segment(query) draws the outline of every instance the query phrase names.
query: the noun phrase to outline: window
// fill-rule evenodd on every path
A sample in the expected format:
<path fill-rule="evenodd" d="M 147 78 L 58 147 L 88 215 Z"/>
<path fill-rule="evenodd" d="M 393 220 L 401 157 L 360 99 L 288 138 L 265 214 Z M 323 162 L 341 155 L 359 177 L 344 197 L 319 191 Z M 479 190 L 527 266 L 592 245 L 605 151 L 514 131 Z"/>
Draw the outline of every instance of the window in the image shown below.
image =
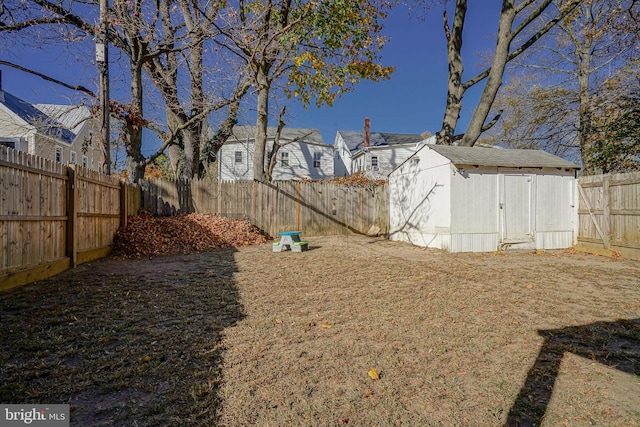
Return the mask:
<path fill-rule="evenodd" d="M 419 157 L 415 157 L 413 158 L 412 159 L 412 164 L 414 165 L 418 165 L 420 161 Z"/>
<path fill-rule="evenodd" d="M 374 170 L 377 170 L 378 168 L 378 157 L 376 156 L 372 156 L 371 159 L 371 165 Z"/>
<path fill-rule="evenodd" d="M 73 164 L 77 163 L 77 153 L 75 151 L 71 151 L 70 154 L 70 163 L 74 163 Z"/>
<path fill-rule="evenodd" d="M 14 149 L 16 148 L 16 143 L 12 141 L 8 141 L 0 140 L 0 146 L 5 146 Z"/>
<path fill-rule="evenodd" d="M 85 155 L 83 155 L 82 158 L 82 166 L 86 168 L 90 167 L 89 166 L 88 157 Z"/>
<path fill-rule="evenodd" d="M 281 166 L 284 167 L 288 167 L 289 165 L 289 153 L 287 152 L 281 152 L 280 159 L 281 157 Z"/>
<path fill-rule="evenodd" d="M 55 148 L 55 161 L 58 162 L 63 162 L 63 155 L 62 148 L 57 146 Z"/>
<path fill-rule="evenodd" d="M 321 166 L 321 159 L 322 153 L 320 152 L 316 152 L 314 153 L 314 157 L 313 164 L 314 168 L 320 168 Z"/>
<path fill-rule="evenodd" d="M 235 151 L 235 163 L 242 163 L 243 161 L 242 156 L 242 152 L 240 151 Z"/>

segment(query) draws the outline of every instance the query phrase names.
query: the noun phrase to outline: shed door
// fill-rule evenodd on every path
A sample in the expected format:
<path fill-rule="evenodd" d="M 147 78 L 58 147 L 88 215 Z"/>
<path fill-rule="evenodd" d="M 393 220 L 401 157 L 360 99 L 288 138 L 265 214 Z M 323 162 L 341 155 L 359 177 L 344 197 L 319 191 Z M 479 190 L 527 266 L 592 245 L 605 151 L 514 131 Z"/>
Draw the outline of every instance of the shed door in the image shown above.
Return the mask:
<path fill-rule="evenodd" d="M 503 174 L 501 197 L 500 207 L 501 217 L 501 235 L 503 243 L 529 242 L 533 240 L 533 236 L 532 217 L 533 213 L 532 201 L 533 177 L 530 175 L 525 175 Z"/>

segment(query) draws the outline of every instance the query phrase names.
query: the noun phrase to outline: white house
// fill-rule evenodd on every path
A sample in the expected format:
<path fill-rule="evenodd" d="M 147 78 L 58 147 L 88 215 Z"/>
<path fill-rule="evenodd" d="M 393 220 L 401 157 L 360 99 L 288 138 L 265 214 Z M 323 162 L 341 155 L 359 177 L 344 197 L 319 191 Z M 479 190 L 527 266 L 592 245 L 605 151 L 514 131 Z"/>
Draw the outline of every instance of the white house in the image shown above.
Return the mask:
<path fill-rule="evenodd" d="M 97 129 L 97 122 L 92 118 L 91 111 L 85 106 L 45 104 L 31 104 L 7 92 L 2 90 L 0 77 L 0 145 L 6 146 L 51 160 L 63 163 L 76 163 L 88 168 L 99 170 L 100 152 L 94 139 L 94 129 Z"/>
<path fill-rule="evenodd" d="M 539 249 L 555 249 L 572 247 L 577 236 L 577 219 L 576 172 L 580 166 L 540 150 L 513 150 L 494 148 L 464 147 L 425 144 L 410 158 L 389 175 L 390 213 L 389 239 L 410 242 L 419 246 L 445 249 L 451 252 L 482 252 L 508 248 Z"/>
<path fill-rule="evenodd" d="M 368 119 L 365 119 L 365 131 L 349 131 L 339 130 L 336 135 L 334 146 L 336 152 L 334 169 L 336 176 L 347 176 L 359 172 L 365 172 L 369 175 L 380 177 L 385 177 L 414 153 L 419 142 L 423 141 L 424 137 L 418 134 L 406 134 L 375 132 L 370 133 Z"/>
<path fill-rule="evenodd" d="M 334 176 L 333 161 L 333 147 L 323 142 L 322 137 L 317 129 L 289 128 L 284 127 L 280 139 L 281 146 L 277 153 L 277 162 L 272 175 L 272 180 L 280 180 L 319 179 L 330 178 Z M 218 152 L 218 180 L 253 180 L 253 158 L 255 142 L 255 126 L 237 126 L 233 127 L 233 134 L 225 143 Z M 269 152 L 273 149 L 276 127 L 268 127 L 267 138 L 267 149 L 265 155 L 265 164 Z"/>

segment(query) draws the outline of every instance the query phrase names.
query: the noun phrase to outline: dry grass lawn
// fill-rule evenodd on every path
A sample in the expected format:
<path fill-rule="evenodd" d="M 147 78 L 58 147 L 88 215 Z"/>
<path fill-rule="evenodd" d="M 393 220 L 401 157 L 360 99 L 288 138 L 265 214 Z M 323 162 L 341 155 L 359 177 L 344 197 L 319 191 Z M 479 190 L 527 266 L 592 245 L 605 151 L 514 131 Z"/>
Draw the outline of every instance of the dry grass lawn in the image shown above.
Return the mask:
<path fill-rule="evenodd" d="M 640 426 L 640 262 L 599 257 L 566 251 L 453 254 L 362 236 L 306 238 L 310 241 L 310 250 L 303 253 L 272 253 L 270 244 L 142 260 L 109 259 L 87 264 L 42 282 L 0 294 L 0 403 L 71 403 L 73 426 L 166 426 L 188 425 L 261 426 L 412 426 L 585 425 Z"/>

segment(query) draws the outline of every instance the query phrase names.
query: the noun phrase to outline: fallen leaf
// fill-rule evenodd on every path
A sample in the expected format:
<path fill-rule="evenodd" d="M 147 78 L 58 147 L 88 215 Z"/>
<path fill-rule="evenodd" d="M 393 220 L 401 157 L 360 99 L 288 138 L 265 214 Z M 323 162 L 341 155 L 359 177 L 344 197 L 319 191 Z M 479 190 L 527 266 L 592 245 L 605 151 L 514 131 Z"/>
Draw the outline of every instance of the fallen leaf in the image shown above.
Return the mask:
<path fill-rule="evenodd" d="M 128 218 L 127 226 L 119 228 L 114 238 L 113 255 L 126 258 L 136 258 L 145 257 L 151 259 L 155 256 L 179 253 L 187 253 L 216 248 L 231 248 L 255 244 L 261 244 L 267 241 L 266 237 L 253 225 L 249 221 L 194 213 L 165 217 L 155 217 L 146 211 L 142 210 L 136 215 Z"/>
<path fill-rule="evenodd" d="M 379 373 L 376 368 L 371 368 L 368 372 L 368 376 L 374 380 L 378 380 L 380 378 Z"/>
<path fill-rule="evenodd" d="M 325 329 L 331 328 L 331 325 L 324 323 L 326 324 L 322 324 L 321 327 Z"/>
<path fill-rule="evenodd" d="M 146 362 L 145 363 L 150 361 L 151 360 L 151 356 L 148 355 L 142 358 L 142 362 Z"/>
<path fill-rule="evenodd" d="M 368 390 L 368 391 L 365 392 L 362 397 L 365 398 L 367 398 L 373 395 L 373 392 Z"/>
<path fill-rule="evenodd" d="M 344 418 L 340 418 L 342 419 L 339 419 L 339 423 L 343 425 L 345 425 L 349 423 L 348 419 Z"/>
<path fill-rule="evenodd" d="M 525 287 L 527 287 L 527 289 L 532 289 L 533 287 L 533 285 L 529 284 Z"/>

